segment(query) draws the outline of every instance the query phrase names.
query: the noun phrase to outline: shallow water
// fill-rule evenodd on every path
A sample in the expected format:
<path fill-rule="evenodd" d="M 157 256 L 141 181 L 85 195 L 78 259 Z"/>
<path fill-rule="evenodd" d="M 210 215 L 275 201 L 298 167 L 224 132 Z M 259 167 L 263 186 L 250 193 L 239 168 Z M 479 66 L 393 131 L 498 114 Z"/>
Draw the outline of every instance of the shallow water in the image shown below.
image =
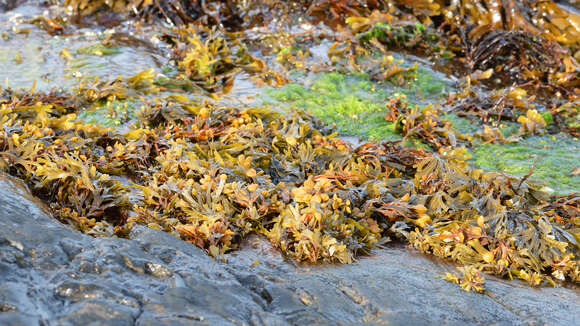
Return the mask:
<path fill-rule="evenodd" d="M 135 32 L 119 32 L 114 29 L 94 28 L 75 29 L 73 33 L 53 36 L 29 22 L 43 14 L 43 9 L 32 5 L 24 5 L 15 10 L 0 14 L 0 31 L 5 35 L 0 43 L 0 67 L 2 83 L 11 87 L 29 89 L 36 81 L 36 89 L 47 91 L 53 88 L 70 90 L 82 80 L 91 80 L 95 78 L 107 80 L 120 76 L 131 76 L 138 72 L 151 68 L 161 71 L 161 65 L 166 63 L 162 50 L 151 44 L 148 30 L 135 30 Z M 102 44 L 107 41 L 115 45 L 108 47 Z"/>

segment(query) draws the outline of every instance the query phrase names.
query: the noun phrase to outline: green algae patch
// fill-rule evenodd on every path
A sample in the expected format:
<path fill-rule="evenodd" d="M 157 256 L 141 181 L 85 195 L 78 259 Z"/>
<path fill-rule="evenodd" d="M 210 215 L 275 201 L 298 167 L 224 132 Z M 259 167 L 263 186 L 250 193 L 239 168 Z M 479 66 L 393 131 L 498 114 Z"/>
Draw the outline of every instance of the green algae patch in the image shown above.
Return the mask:
<path fill-rule="evenodd" d="M 406 95 L 411 99 L 421 102 L 428 100 L 432 101 L 440 99 L 446 96 L 450 90 L 452 90 L 451 82 L 448 80 L 441 74 L 422 66 L 419 66 L 411 72 L 409 72 L 411 78 L 403 85 L 405 87 L 399 87 L 395 88 L 395 91 Z"/>
<path fill-rule="evenodd" d="M 137 117 L 135 104 L 127 101 L 109 101 L 102 105 L 98 105 L 92 108 L 82 111 L 78 115 L 78 119 L 86 124 L 90 124 L 111 127 L 122 125 L 135 120 Z"/>
<path fill-rule="evenodd" d="M 102 56 L 118 54 L 122 53 L 121 49 L 117 47 L 108 46 L 103 44 L 97 43 L 98 44 L 94 44 L 84 47 L 79 48 L 75 51 L 79 54 L 91 55 L 98 56 Z"/>
<path fill-rule="evenodd" d="M 472 150 L 474 164 L 486 170 L 497 170 L 522 177 L 528 173 L 535 160 L 537 160 L 530 179 L 543 182 L 549 187 L 554 189 L 556 193 L 562 194 L 580 191 L 580 176 L 570 175 L 574 168 L 580 161 L 580 145 L 578 140 L 563 134 L 551 136 L 532 136 L 522 139 L 519 143 L 497 144 L 483 144 L 476 147 Z"/>
<path fill-rule="evenodd" d="M 530 179 L 544 184 L 554 190 L 556 194 L 565 194 L 580 191 L 580 177 L 570 174 L 580 161 L 580 145 L 577 139 L 566 134 L 562 133 L 557 135 L 527 136 L 516 142 L 496 143 L 489 143 L 473 142 L 473 147 L 470 151 L 473 157 L 471 161 L 478 167 L 488 171 L 500 171 L 520 177 L 529 173 L 531 166 L 535 165 Z M 474 135 L 481 132 L 482 124 L 460 117 L 453 113 L 447 113 L 443 117 L 450 122 L 455 130 L 463 134 Z M 497 127 L 505 137 L 518 137 L 519 124 L 512 122 L 503 122 Z"/>
<path fill-rule="evenodd" d="M 327 123 L 334 124 L 341 134 L 356 136 L 369 139 L 397 139 L 401 137 L 395 133 L 394 123 L 384 120 L 387 110 L 384 104 L 385 98 L 389 95 L 387 91 L 376 87 L 366 75 L 345 75 L 337 73 L 326 73 L 317 78 L 310 87 L 297 84 L 290 84 L 278 89 L 268 90 L 268 95 L 277 103 L 288 109 L 293 108 L 307 111 Z"/>
<path fill-rule="evenodd" d="M 472 134 L 480 130 L 481 128 L 480 124 L 469 120 L 470 119 L 463 118 L 454 113 L 445 113 L 443 116 L 444 119 L 450 122 L 453 128 L 459 132 L 465 134 Z"/>
<path fill-rule="evenodd" d="M 402 138 L 395 132 L 395 123 L 384 120 L 388 110 L 384 103 L 390 98 L 401 96 L 409 101 L 410 105 L 422 104 L 437 99 L 447 92 L 451 87 L 447 81 L 438 78 L 434 72 L 422 67 L 409 72 L 404 85 L 398 86 L 393 82 L 377 83 L 372 81 L 367 74 L 355 74 L 325 73 L 316 76 L 310 87 L 299 83 L 289 84 L 281 88 L 268 90 L 266 103 L 280 105 L 286 109 L 294 108 L 306 111 L 327 123 L 335 125 L 339 133 L 374 140 L 383 139 L 390 140 Z"/>
<path fill-rule="evenodd" d="M 455 113 L 444 113 L 443 118 L 451 123 L 452 127 L 458 132 L 463 134 L 474 135 L 481 132 L 484 125 L 481 121 L 474 121 L 460 116 Z M 501 132 L 504 137 L 518 137 L 518 134 L 520 126 L 518 123 L 509 121 L 504 121 L 495 126 L 496 124 L 491 125 L 496 128 Z"/>

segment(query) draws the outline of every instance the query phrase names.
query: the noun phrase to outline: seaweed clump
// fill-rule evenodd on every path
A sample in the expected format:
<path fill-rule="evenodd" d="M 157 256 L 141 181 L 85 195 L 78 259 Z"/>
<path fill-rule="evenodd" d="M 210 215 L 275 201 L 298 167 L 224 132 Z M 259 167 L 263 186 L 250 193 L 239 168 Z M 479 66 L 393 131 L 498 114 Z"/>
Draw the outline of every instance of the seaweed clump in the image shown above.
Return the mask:
<path fill-rule="evenodd" d="M 271 70 L 263 60 L 252 55 L 238 34 L 234 33 L 230 35 L 216 30 L 209 30 L 202 28 L 189 27 L 181 29 L 176 29 L 164 36 L 174 46 L 175 58 L 178 63 L 178 68 L 182 72 L 177 78 L 177 82 L 187 86 L 189 82 L 212 94 L 221 92 L 226 94 L 233 85 L 234 78 L 241 72 L 245 72 L 261 82 L 277 86 L 287 82 L 283 76 Z"/>
<path fill-rule="evenodd" d="M 457 148 L 458 142 L 471 139 L 454 131 L 438 106 L 413 107 L 399 97 L 388 100 L 381 122 L 387 121 L 403 139 L 414 138 L 430 146 L 433 151 L 402 147 L 393 142 L 368 142 L 354 147 L 337 136 L 332 129 L 306 113 L 292 112 L 285 116 L 268 108 L 256 106 L 233 107 L 207 100 L 195 100 L 175 94 L 154 98 L 145 96 L 175 87 L 211 95 L 227 91 L 242 71 L 259 81 L 279 85 L 286 80 L 248 48 L 248 40 L 269 42 L 258 31 L 273 19 L 244 1 L 66 1 L 80 16 L 113 11 L 147 20 L 154 15 L 181 28 L 164 30 L 163 39 L 177 68 L 176 79 L 158 80 L 151 69 L 128 78 L 83 83 L 71 93 L 22 92 L 0 89 L 0 169 L 25 180 L 36 195 L 46 200 L 58 219 L 92 235 L 128 237 L 135 224 L 169 232 L 220 258 L 253 232 L 264 235 L 286 256 L 299 262 L 349 263 L 394 238 L 404 240 L 418 250 L 462 264 L 463 277 L 445 276 L 468 290 L 483 291 L 482 272 L 522 279 L 533 285 L 580 282 L 580 199 L 577 194 L 550 197 L 540 186 L 528 180 L 532 170 L 522 178 L 472 168 L 465 148 Z M 440 1 L 324 1 L 288 1 L 286 10 L 297 6 L 330 23 L 342 24 L 328 52 L 331 64 L 326 70 L 342 66 L 348 71 L 366 71 L 372 80 L 400 85 L 417 78 L 417 65 L 406 67 L 389 53 L 392 48 L 461 64 L 465 89 L 449 96 L 448 104 L 455 112 L 489 121 L 493 116 L 521 122 L 520 136 L 543 132 L 549 116 L 573 134 L 577 128 L 578 37 L 569 21 L 577 18 L 560 12 L 552 2 L 522 1 L 536 9 L 528 12 L 520 2 L 506 1 L 494 6 L 472 6 L 481 1 L 458 1 L 456 6 Z M 123 130 L 92 125 L 77 118 L 88 107 L 126 99 L 140 102 L 137 121 Z M 536 111 L 532 102 L 540 90 L 558 91 L 562 99 L 554 101 L 553 117 Z M 503 88 L 482 101 L 474 85 L 496 82 Z M 508 141 L 491 129 L 486 129 L 478 137 L 493 143 Z M 282 58 L 300 69 L 299 61 L 283 54 Z M 549 54 L 551 66 L 539 68 Z M 276 2 L 265 1 L 262 8 L 272 8 Z M 305 56 L 304 52 L 288 50 L 291 55 Z M 524 54 L 514 62 L 514 51 Z"/>
<path fill-rule="evenodd" d="M 453 96 L 448 103 L 455 112 L 463 116 L 477 116 L 487 123 L 493 117 L 515 121 L 523 114 L 529 122 L 532 110 L 537 110 L 533 103 L 539 99 L 546 103 L 547 111 L 558 116 L 553 119 L 561 129 L 574 133 L 574 128 L 566 128 L 566 124 L 573 124 L 569 116 L 575 117 L 573 108 L 579 97 L 580 45 L 579 15 L 561 9 L 552 1 L 506 1 L 492 5 L 482 1 L 461 1 L 451 4 L 439 1 L 426 0 L 413 2 L 403 1 L 394 1 L 367 12 L 352 14 L 344 20 L 345 29 L 340 29 L 336 41 L 329 51 L 329 57 L 336 57 L 348 62 L 349 71 L 365 71 L 379 81 L 383 81 L 397 74 L 398 79 L 406 75 L 406 69 L 395 63 L 385 61 L 395 51 L 401 51 L 429 58 L 433 61 L 446 67 L 449 72 L 462 77 L 464 89 Z M 478 93 L 476 88 L 478 84 L 496 89 L 492 97 Z M 536 118 L 534 127 L 526 129 L 526 133 L 536 133 L 545 126 Z M 382 60 L 370 66 L 377 54 L 381 54 Z M 357 63 L 361 60 L 367 61 L 366 65 Z"/>
<path fill-rule="evenodd" d="M 404 237 L 416 248 L 493 274 L 524 279 L 535 285 L 567 280 L 579 282 L 578 249 L 579 226 L 578 197 L 550 198 L 532 183 L 499 173 L 486 173 L 468 166 L 466 153 L 458 149 L 437 154 L 385 144 L 366 143 L 354 149 L 329 132 L 312 117 L 297 113 L 287 118 L 265 108 L 234 108 L 193 101 L 173 95 L 162 101 L 144 102 L 140 112 L 141 122 L 125 134 L 75 121 L 73 117 L 78 108 L 70 95 L 38 94 L 31 96 L 4 90 L 1 97 L 3 129 L 0 156 L 3 170 L 26 180 L 35 192 L 49 203 L 60 219 L 92 234 L 126 236 L 133 225 L 142 224 L 174 234 L 217 256 L 235 248 L 250 233 L 262 233 L 287 256 L 302 262 L 350 262 L 358 255 L 368 254 L 391 237 Z"/>

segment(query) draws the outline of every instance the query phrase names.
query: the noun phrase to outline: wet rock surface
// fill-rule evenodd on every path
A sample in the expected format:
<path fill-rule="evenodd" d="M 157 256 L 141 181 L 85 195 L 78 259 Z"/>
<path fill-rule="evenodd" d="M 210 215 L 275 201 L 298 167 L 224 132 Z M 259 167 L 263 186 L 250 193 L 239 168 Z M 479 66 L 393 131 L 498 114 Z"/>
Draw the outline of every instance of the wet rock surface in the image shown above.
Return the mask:
<path fill-rule="evenodd" d="M 14 9 L 15 8 L 20 4 L 24 2 L 23 0 L 0 0 L 0 12 L 2 12 Z"/>
<path fill-rule="evenodd" d="M 463 292 L 456 286 L 437 277 L 454 267 L 414 253 L 403 247 L 395 246 L 380 250 L 352 265 L 296 266 L 286 261 L 265 241 L 259 238 L 250 238 L 241 249 L 226 256 L 227 263 L 215 261 L 197 248 L 168 234 L 147 228 L 135 228 L 132 240 L 109 238 L 93 238 L 75 231 L 51 218 L 25 190 L 6 177 L 1 177 L 0 185 L 0 325 L 338 325 L 389 325 L 466 324 L 526 324 L 577 325 L 580 312 L 580 292 L 574 289 L 556 288 L 533 289 L 519 283 L 489 278 L 486 283 L 490 295 L 483 295 Z"/>

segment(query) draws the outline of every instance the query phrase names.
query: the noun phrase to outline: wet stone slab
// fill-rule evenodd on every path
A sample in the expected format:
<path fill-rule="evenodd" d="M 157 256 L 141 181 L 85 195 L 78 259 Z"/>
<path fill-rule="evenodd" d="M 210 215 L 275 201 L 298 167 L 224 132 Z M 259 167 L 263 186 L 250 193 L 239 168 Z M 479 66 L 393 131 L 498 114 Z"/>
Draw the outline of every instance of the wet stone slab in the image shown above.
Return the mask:
<path fill-rule="evenodd" d="M 0 314 L 0 325 L 342 325 L 429 325 L 433 324 L 576 325 L 580 314 L 580 292 L 574 289 L 556 288 L 533 289 L 517 282 L 510 282 L 489 278 L 486 283 L 490 296 L 463 292 L 455 285 L 437 278 L 454 267 L 395 245 L 376 251 L 373 256 L 363 258 L 350 265 L 297 266 L 286 261 L 263 239 L 257 237 L 249 238 L 241 249 L 226 256 L 227 263 L 215 261 L 193 246 L 165 233 L 145 228 L 135 228 L 132 239 L 94 238 L 79 233 L 52 219 L 26 191 L 4 176 L 0 181 Z"/>

